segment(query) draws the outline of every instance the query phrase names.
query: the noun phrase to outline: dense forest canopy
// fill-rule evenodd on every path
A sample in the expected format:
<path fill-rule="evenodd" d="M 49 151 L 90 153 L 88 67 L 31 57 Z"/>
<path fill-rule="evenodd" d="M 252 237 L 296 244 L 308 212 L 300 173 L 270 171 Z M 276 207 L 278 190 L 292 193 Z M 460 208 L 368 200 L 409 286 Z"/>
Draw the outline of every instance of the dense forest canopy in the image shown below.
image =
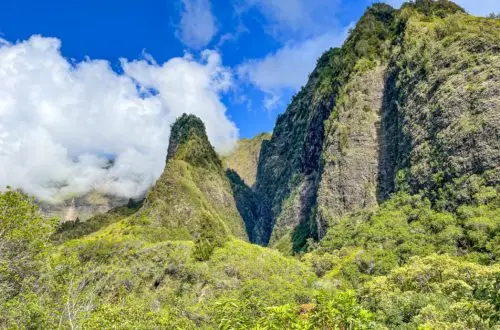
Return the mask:
<path fill-rule="evenodd" d="M 243 141 L 232 155 L 218 156 L 208 139 L 204 123 L 194 115 L 181 115 L 172 127 L 165 170 L 143 200 L 130 200 L 128 204 L 88 219 L 63 222 L 43 217 L 34 199 L 10 187 L 0 194 L 0 328 L 59 329 L 494 329 L 500 326 L 500 23 L 496 17 L 472 17 L 452 1 L 415 0 L 397 10 L 385 4 L 375 4 L 366 11 L 341 48 L 329 49 L 321 56 L 306 85 L 295 95 L 286 112 L 278 118 L 274 132 Z"/>

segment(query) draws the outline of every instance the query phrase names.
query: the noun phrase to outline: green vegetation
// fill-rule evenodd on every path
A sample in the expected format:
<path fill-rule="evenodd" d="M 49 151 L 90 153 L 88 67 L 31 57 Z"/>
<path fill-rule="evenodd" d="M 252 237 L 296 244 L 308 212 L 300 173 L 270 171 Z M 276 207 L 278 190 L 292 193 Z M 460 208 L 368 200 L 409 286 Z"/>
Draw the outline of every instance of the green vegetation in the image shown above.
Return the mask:
<path fill-rule="evenodd" d="M 242 139 L 238 141 L 238 144 L 234 150 L 229 154 L 221 157 L 224 167 L 229 170 L 237 172 L 247 186 L 252 187 L 255 183 L 257 174 L 257 170 L 262 144 L 271 139 L 271 134 L 267 133 L 262 133 L 251 139 Z"/>
<path fill-rule="evenodd" d="M 136 217 L 141 221 L 146 221 L 148 230 L 154 231 L 158 227 L 157 236 L 161 233 L 168 239 L 193 239 L 197 240 L 201 255 L 208 253 L 213 248 L 232 235 L 242 239 L 247 239 L 244 223 L 238 211 L 234 200 L 230 182 L 227 178 L 221 162 L 207 138 L 204 125 L 198 117 L 184 115 L 177 120 L 172 129 L 165 171 L 147 195 L 143 206 Z M 217 242 L 207 243 L 209 238 L 214 238 Z"/>
<path fill-rule="evenodd" d="M 397 11 L 382 3 L 370 7 L 341 49 L 331 49 L 321 57 L 306 86 L 294 98 L 287 111 L 280 116 L 270 141 L 265 134 L 249 142 L 254 148 L 247 154 L 241 147 L 224 161 L 227 170 L 208 141 L 202 121 L 193 115 L 184 115 L 173 124 L 165 170 L 143 202 L 133 202 L 83 222 L 59 223 L 42 217 L 32 198 L 10 189 L 0 195 L 0 328 L 41 329 L 331 329 L 496 329 L 500 327 L 500 221 L 499 122 L 500 24 L 497 19 L 470 17 L 451 1 L 416 0 Z M 257 173 L 254 190 L 244 182 Z M 254 157 L 261 146 L 259 165 Z"/>
<path fill-rule="evenodd" d="M 128 205 L 115 208 L 105 213 L 97 215 L 86 221 L 82 221 L 78 220 L 74 221 L 62 222 L 58 227 L 52 238 L 53 240 L 61 243 L 71 239 L 79 238 L 92 233 L 106 226 L 116 222 L 135 213 L 142 205 L 143 201 L 135 202 L 131 200 Z"/>
<path fill-rule="evenodd" d="M 49 311 L 44 308 L 44 301 L 39 296 L 45 289 L 44 285 L 40 283 L 41 277 L 48 271 L 45 262 L 49 250 L 47 245 L 54 226 L 54 220 L 44 220 L 33 200 L 19 192 L 8 190 L 0 195 L 0 327 L 35 326 L 43 325 L 47 320 Z"/>
<path fill-rule="evenodd" d="M 490 198 L 487 203 L 478 200 L 473 205 L 463 205 L 454 213 L 436 211 L 432 209 L 430 201 L 418 195 L 411 196 L 403 193 L 396 195 L 374 211 L 364 211 L 346 216 L 336 223 L 331 224 L 329 231 L 320 244 L 318 252 L 338 251 L 341 255 L 355 253 L 360 273 L 353 277 L 356 282 L 350 284 L 355 287 L 364 276 L 371 275 L 385 275 L 393 268 L 406 264 L 413 256 L 425 256 L 435 253 L 461 257 L 472 262 L 487 264 L 498 262 L 499 257 L 496 245 L 500 228 L 500 196 L 498 191 L 491 191 Z"/>
<path fill-rule="evenodd" d="M 307 238 L 323 236 L 326 223 L 322 212 L 313 212 L 318 196 L 322 198 L 319 189 L 324 167 L 324 159 L 336 157 L 324 151 L 332 134 L 339 134 L 341 152 L 345 152 L 349 146 L 348 135 L 352 128 L 337 121 L 339 103 L 344 93 L 343 89 L 353 75 L 377 67 L 390 56 L 392 40 L 395 35 L 394 17 L 397 11 L 385 4 L 377 4 L 369 8 L 352 31 L 341 49 L 331 49 L 323 54 L 318 61 L 316 69 L 312 72 L 307 83 L 293 99 L 286 112 L 278 118 L 271 140 L 263 148 L 256 185 L 256 191 L 261 202 L 258 228 L 266 234 L 261 243 L 276 241 L 283 241 L 281 236 L 296 228 L 308 229 L 308 235 L 295 235 L 289 240 L 290 247 L 297 252 L 307 246 Z M 332 127 L 338 128 L 338 133 L 333 132 Z M 294 199 L 292 195 L 301 196 Z M 315 228 L 318 232 L 314 232 L 311 228 Z"/>
<path fill-rule="evenodd" d="M 500 123 L 496 118 L 499 107 L 498 94 L 498 84 L 491 78 L 500 74 L 499 48 L 500 40 L 500 24 L 497 20 L 467 16 L 457 9 L 452 11 L 457 13 L 442 18 L 439 5 L 433 16 L 424 16 L 407 5 L 401 14 L 401 20 L 405 22 L 405 33 L 398 42 L 393 55 L 395 66 L 392 70 L 394 96 L 399 107 L 392 112 L 393 116 L 387 118 L 387 127 L 395 128 L 392 132 L 396 137 L 389 141 L 389 150 L 399 150 L 391 156 L 394 170 L 404 173 L 394 190 L 404 190 L 413 194 L 423 192 L 434 204 L 451 211 L 461 204 L 468 201 L 479 180 L 491 186 L 498 182 L 498 161 L 500 153 L 500 145 L 497 134 Z M 442 2 L 452 7 L 452 2 Z M 423 1 L 416 4 L 425 4 L 429 2 Z M 403 127 L 400 123 L 409 123 Z"/>
<path fill-rule="evenodd" d="M 399 194 L 374 211 L 347 216 L 336 224 L 332 224 L 328 233 L 316 249 L 297 258 L 283 257 L 280 252 L 233 239 L 219 241 L 223 233 L 211 238 L 204 235 L 194 240 L 162 239 L 168 236 L 167 230 L 158 227 L 155 232 L 146 230 L 148 224 L 133 214 L 115 222 L 109 222 L 91 233 L 64 241 L 51 239 L 55 224 L 40 217 L 32 200 L 19 193 L 9 191 L 0 195 L 2 213 L 20 224 L 19 228 L 11 222 L 2 221 L 3 243 L 12 253 L 2 248 L 2 284 L 0 288 L 1 328 L 103 328 L 117 326 L 132 329 L 167 328 L 190 329 L 200 328 L 239 329 L 320 329 L 341 328 L 356 329 L 387 328 L 467 328 L 488 329 L 499 325 L 500 306 L 498 292 L 500 273 L 498 242 L 500 235 L 500 194 L 494 190 L 477 197 L 473 204 L 461 206 L 456 213 L 444 213 L 433 210 L 429 201 L 421 197 Z M 206 233 L 215 233 L 214 228 L 204 228 Z"/>
<path fill-rule="evenodd" d="M 496 264 L 492 266 L 485 266 L 459 260 L 446 256 L 439 256 L 434 254 L 424 258 L 412 258 L 408 265 L 394 269 L 389 275 L 377 277 L 365 285 L 362 290 L 362 297 L 363 305 L 369 309 L 375 311 L 375 319 L 390 328 L 457 329 L 491 329 L 498 326 L 500 313 L 499 304 L 498 286 L 500 282 L 500 266 Z"/>
<path fill-rule="evenodd" d="M 0 288 L 1 318 L 0 327 L 41 328 L 88 328 L 97 329 L 115 326 L 133 329 L 166 328 L 217 328 L 220 322 L 221 306 L 231 300 L 242 301 L 249 299 L 259 301 L 263 309 L 257 312 L 267 312 L 266 306 L 280 306 L 289 303 L 308 299 L 312 293 L 313 273 L 296 260 L 284 258 L 277 252 L 232 239 L 215 247 L 209 257 L 197 250 L 198 241 L 166 240 L 158 241 L 157 236 L 140 229 L 144 225 L 131 216 L 106 226 L 88 235 L 59 244 L 49 239 L 55 225 L 38 216 L 38 210 L 31 200 L 19 193 L 8 192 L 0 196 L 1 213 L 16 223 L 2 221 L 2 249 L 8 243 L 9 251 L 2 250 L 2 284 Z M 22 263 L 22 279 L 12 273 L 19 270 L 13 265 Z"/>

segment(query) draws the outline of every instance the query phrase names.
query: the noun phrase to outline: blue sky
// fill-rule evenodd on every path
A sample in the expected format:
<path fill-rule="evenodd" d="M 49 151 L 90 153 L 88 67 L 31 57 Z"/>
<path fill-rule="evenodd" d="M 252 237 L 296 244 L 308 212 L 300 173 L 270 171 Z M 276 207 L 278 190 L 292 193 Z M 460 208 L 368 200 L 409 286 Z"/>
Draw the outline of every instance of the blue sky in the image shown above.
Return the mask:
<path fill-rule="evenodd" d="M 305 83 L 319 56 L 330 47 L 341 45 L 348 31 L 373 1 L 368 0 L 73 0 L 1 0 L 0 5 L 0 187 L 10 185 L 46 200 L 75 193 L 84 193 L 93 189 L 126 197 L 137 196 L 147 190 L 163 171 L 171 124 L 184 112 L 196 114 L 205 122 L 209 139 L 219 152 L 224 153 L 234 147 L 239 137 L 251 137 L 263 131 L 272 131 L 277 115 L 284 111 L 294 93 Z M 500 0 L 456 0 L 473 14 L 482 15 L 500 11 Z M 110 169 L 106 165 L 111 154 L 116 164 Z M 402 0 L 386 0 L 396 7 Z"/>
<path fill-rule="evenodd" d="M 81 60 L 87 56 L 93 59 L 105 59 L 117 66 L 119 58 L 136 59 L 141 57 L 144 51 L 151 55 L 157 62 L 163 62 L 173 57 L 181 56 L 187 51 L 195 54 L 202 49 L 217 49 L 222 57 L 223 65 L 231 67 L 237 75 L 242 64 L 263 59 L 287 47 L 292 47 L 281 59 L 298 65 L 286 68 L 276 68 L 265 74 L 284 76 L 289 80 L 289 85 L 277 77 L 270 81 L 251 70 L 249 76 L 256 73 L 256 77 L 239 77 L 235 90 L 222 96 L 229 116 L 236 124 L 242 137 L 251 137 L 262 131 L 271 131 L 278 113 L 282 112 L 293 94 L 306 79 L 305 73 L 310 71 L 316 57 L 329 46 L 338 46 L 344 38 L 346 29 L 361 16 L 371 0 L 206 0 L 95 0 L 77 1 L 55 0 L 3 0 L 0 4 L 0 31 L 5 39 L 11 41 L 28 39 L 33 33 L 62 40 L 62 54 L 66 57 Z M 473 1 L 464 0 L 462 4 L 478 14 L 500 9 L 497 0 Z M 399 5 L 399 0 L 388 0 L 394 5 Z M 312 43 L 308 49 L 301 48 L 308 42 Z M 255 64 L 247 70 L 255 69 Z M 294 62 L 293 56 L 299 57 Z"/>
<path fill-rule="evenodd" d="M 276 117 L 285 107 L 299 84 L 305 81 L 315 58 L 331 44 L 338 45 L 343 38 L 344 29 L 358 18 L 370 2 L 365 0 L 351 1 L 347 4 L 337 0 L 327 1 L 297 1 L 297 6 L 284 13 L 286 7 L 290 7 L 293 1 L 274 1 L 275 5 L 266 5 L 266 1 L 150 0 L 146 1 L 128 0 L 85 1 L 39 0 L 3 0 L 0 4 L 0 32 L 7 41 L 25 40 L 34 34 L 61 39 L 63 56 L 81 61 L 87 56 L 93 59 L 106 59 L 119 69 L 119 59 L 123 57 L 131 60 L 141 58 L 144 50 L 160 63 L 174 57 L 182 56 L 186 51 L 196 54 L 203 49 L 217 49 L 222 57 L 223 65 L 233 69 L 237 78 L 238 67 L 250 60 L 260 60 L 288 45 L 298 47 L 295 56 L 303 57 L 305 69 L 296 67 L 287 69 L 292 73 L 293 81 L 288 87 L 279 79 L 259 86 L 243 78 L 235 83 L 235 90 L 222 95 L 230 118 L 237 124 L 241 137 L 250 137 L 262 131 L 271 131 Z M 309 49 L 301 50 L 302 42 L 313 41 Z M 274 99 L 277 103 L 273 106 L 265 107 L 264 101 Z M 299 6 L 312 7 L 310 12 L 303 12 Z M 283 70 L 278 70 L 268 75 L 284 75 Z M 297 69 L 302 75 L 293 74 Z"/>

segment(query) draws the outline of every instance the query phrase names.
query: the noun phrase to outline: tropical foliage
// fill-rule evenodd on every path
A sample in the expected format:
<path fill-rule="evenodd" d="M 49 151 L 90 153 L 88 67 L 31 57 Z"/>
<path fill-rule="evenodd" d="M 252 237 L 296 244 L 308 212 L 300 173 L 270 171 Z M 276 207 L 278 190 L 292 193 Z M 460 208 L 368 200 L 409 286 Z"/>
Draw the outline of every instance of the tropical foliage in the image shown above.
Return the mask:
<path fill-rule="evenodd" d="M 418 0 L 404 5 L 400 11 L 379 3 L 368 10 L 341 49 L 331 49 L 322 56 L 308 83 L 295 97 L 286 113 L 280 116 L 270 141 L 263 134 L 254 143 L 262 158 L 242 175 L 227 167 L 237 167 L 230 155 L 223 163 L 208 141 L 203 123 L 196 116 L 184 115 L 173 125 L 165 170 L 143 202 L 132 202 L 86 221 L 60 222 L 42 217 L 34 199 L 10 188 L 0 194 L 0 328 L 11 329 L 491 329 L 500 328 L 500 212 L 498 116 L 498 89 L 500 25 L 496 18 L 476 18 L 465 14 L 461 8 L 446 0 Z M 344 203 L 356 194 L 355 207 L 332 208 L 332 191 Z M 379 115 L 368 101 L 371 97 L 383 104 L 385 113 Z M 370 148 L 381 161 L 373 166 L 365 156 Z M 256 174 L 256 184 L 252 189 L 244 182 Z M 382 86 L 366 84 L 384 78 Z M 379 86 L 384 95 L 370 93 Z M 376 137 L 376 145 L 362 145 Z M 369 178 L 366 184 L 359 184 L 358 178 Z M 273 248 L 249 243 L 270 244 Z"/>

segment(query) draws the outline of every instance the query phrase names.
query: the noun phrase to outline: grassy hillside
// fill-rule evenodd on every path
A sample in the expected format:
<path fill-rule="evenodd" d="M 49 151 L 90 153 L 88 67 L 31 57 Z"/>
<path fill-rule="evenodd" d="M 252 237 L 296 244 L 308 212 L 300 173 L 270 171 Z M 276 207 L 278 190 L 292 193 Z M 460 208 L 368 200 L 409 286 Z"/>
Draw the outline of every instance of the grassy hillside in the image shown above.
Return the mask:
<path fill-rule="evenodd" d="M 183 115 L 173 126 L 170 141 L 166 167 L 164 172 L 147 195 L 144 205 L 139 213 L 150 219 L 153 225 L 169 228 L 173 238 L 184 239 L 197 238 L 204 234 L 210 228 L 217 231 L 218 235 L 232 235 L 246 240 L 245 226 L 239 214 L 234 201 L 230 184 L 226 176 L 220 160 L 207 139 L 203 123 L 196 117 Z"/>
<path fill-rule="evenodd" d="M 34 201 L 20 192 L 10 190 L 0 194 L 0 329 L 47 329 L 319 329 L 498 329 L 500 325 L 500 238 L 499 119 L 500 27 L 499 20 L 473 17 L 449 1 L 416 0 L 397 10 L 380 3 L 369 8 L 341 49 L 331 49 L 321 57 L 306 86 L 294 98 L 288 110 L 279 117 L 271 140 L 262 143 L 255 188 L 251 189 L 236 171 L 225 168 L 206 137 L 204 124 L 196 116 L 184 115 L 173 125 L 165 170 L 142 203 L 130 203 L 84 222 L 61 223 L 42 217 Z M 252 245 L 246 239 L 272 247 Z"/>
<path fill-rule="evenodd" d="M 2 242 L 0 249 L 3 257 L 0 272 L 0 327 L 5 328 L 74 328 L 97 329 L 117 327 L 124 329 L 150 329 L 163 328 L 186 329 L 328 329 L 336 328 L 367 329 L 419 328 L 490 329 L 500 324 L 498 286 L 500 282 L 499 251 L 499 194 L 490 191 L 485 195 L 479 196 L 476 204 L 462 207 L 456 214 L 440 213 L 432 210 L 429 201 L 417 196 L 400 195 L 383 204 L 379 210 L 348 217 L 330 230 L 318 248 L 298 258 L 285 257 L 278 251 L 253 245 L 237 239 L 229 239 L 215 248 L 207 259 L 198 259 L 197 243 L 190 240 L 169 239 L 169 228 L 151 228 L 144 218 L 123 213 L 122 218 L 73 236 L 61 243 L 50 239 L 55 227 L 40 217 L 33 202 L 19 193 L 9 192 L 0 195 Z M 25 219 L 21 226 L 16 226 L 18 219 Z"/>

